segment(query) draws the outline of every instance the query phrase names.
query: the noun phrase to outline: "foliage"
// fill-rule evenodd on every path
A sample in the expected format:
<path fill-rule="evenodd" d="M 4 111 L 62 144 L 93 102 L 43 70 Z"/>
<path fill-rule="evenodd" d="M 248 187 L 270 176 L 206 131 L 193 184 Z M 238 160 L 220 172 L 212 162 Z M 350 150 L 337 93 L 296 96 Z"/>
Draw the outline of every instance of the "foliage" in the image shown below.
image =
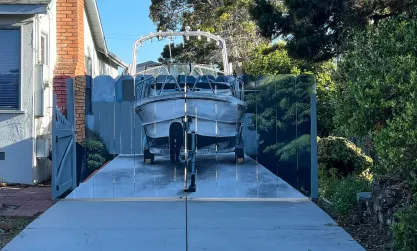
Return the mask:
<path fill-rule="evenodd" d="M 179 27 L 188 25 L 191 26 L 196 26 L 196 28 L 208 28 L 214 25 L 214 11 L 207 11 L 210 10 L 214 10 L 219 7 L 224 5 L 224 1 L 196 0 L 152 0 L 150 8 L 150 17 L 155 23 L 158 29 L 166 30 L 167 29 L 175 30 Z"/>
<path fill-rule="evenodd" d="M 412 0 L 388 0 L 384 1 L 374 0 L 365 1 L 361 0 L 324 0 L 316 1 L 294 0 L 286 0 L 282 1 L 274 0 L 256 0 L 250 12 L 260 28 L 261 33 L 265 36 L 271 38 L 283 37 L 288 43 L 290 56 L 316 62 L 326 61 L 334 57 L 339 55 L 348 48 L 347 43 L 353 33 L 364 28 L 369 23 L 378 23 L 379 21 L 392 16 L 397 16 L 405 12 L 410 13 L 411 8 L 417 5 L 416 1 Z"/>
<path fill-rule="evenodd" d="M 314 72 L 316 77 L 317 109 L 317 132 L 318 136 L 323 137 L 327 137 L 331 135 L 335 131 L 335 127 L 333 119 L 335 115 L 335 89 L 336 84 L 333 78 L 333 76 L 336 71 L 336 65 L 332 62 L 328 61 L 320 64 L 314 68 Z"/>
<path fill-rule="evenodd" d="M 396 217 L 398 218 L 398 222 L 393 224 L 392 228 L 393 232 L 394 242 L 394 249 L 400 251 L 417 251 L 417 207 L 416 205 L 411 205 L 403 209 L 396 213 Z"/>
<path fill-rule="evenodd" d="M 322 138 L 318 140 L 318 158 L 319 168 L 323 170 L 337 170 L 337 175 L 346 177 L 351 174 L 359 174 L 371 168 L 373 163 L 372 159 L 364 154 L 361 149 L 347 139 L 340 137 L 330 137 L 326 138 Z"/>
<path fill-rule="evenodd" d="M 179 63 L 189 63 L 208 64 L 212 63 L 217 65 L 222 66 L 220 51 L 216 46 L 215 42 L 207 43 L 206 41 L 190 40 L 189 42 L 177 44 L 171 43 L 171 54 L 170 51 L 169 45 L 166 45 L 163 49 L 161 56 L 158 60 L 161 63 L 170 63 L 174 64 Z"/>
<path fill-rule="evenodd" d="M 303 185 L 309 188 L 309 164 L 310 142 L 310 100 L 311 88 L 314 82 L 314 78 L 311 74 L 295 75 L 288 74 L 286 75 L 275 75 L 263 76 L 262 79 L 258 79 L 257 91 L 250 93 L 245 96 L 245 100 L 248 104 L 248 110 L 253 111 L 252 122 L 249 128 L 257 131 L 259 136 L 258 153 L 258 159 L 260 163 L 271 170 L 279 167 L 280 176 L 292 185 L 299 188 Z M 302 180 L 296 178 L 302 176 Z"/>
<path fill-rule="evenodd" d="M 405 15 L 385 19 L 376 25 L 369 25 L 363 32 L 359 33 L 352 39 L 351 48 L 343 57 L 339 64 L 336 93 L 336 112 L 335 121 L 339 130 L 345 134 L 364 138 L 368 137 L 372 140 L 376 153 L 377 158 L 372 170 L 377 177 L 386 176 L 393 176 L 405 180 L 413 193 L 417 192 L 417 162 L 415 153 L 417 152 L 417 104 L 416 100 L 417 86 L 417 48 L 415 44 L 415 38 L 417 34 L 417 20 Z M 400 222 L 393 224 L 393 231 L 395 250 L 416 250 L 416 205 L 409 205 L 397 213 Z"/>
<path fill-rule="evenodd" d="M 402 113 L 397 115 L 391 120 L 387 122 L 386 127 L 381 130 L 375 137 L 376 150 L 378 154 L 378 165 L 375 171 L 380 174 L 391 173 L 396 173 L 400 172 L 401 177 L 408 181 L 416 193 L 417 189 L 417 160 L 416 156 L 417 150 L 417 105 L 416 101 L 409 100 Z"/>
<path fill-rule="evenodd" d="M 264 150 L 266 153 L 271 152 L 281 160 L 289 160 L 294 157 L 300 152 L 306 153 L 310 153 L 310 140 L 311 138 L 309 134 L 305 134 L 289 142 L 288 144 L 280 143 L 269 146 Z"/>
<path fill-rule="evenodd" d="M 94 170 L 98 169 L 99 168 L 104 164 L 111 159 L 111 157 L 101 137 L 96 134 L 93 135 L 93 136 L 85 139 L 83 143 L 84 146 L 86 150 L 87 156 L 87 163 L 88 167 Z"/>
<path fill-rule="evenodd" d="M 98 169 L 106 162 L 105 158 L 101 155 L 96 153 L 90 153 L 88 156 L 87 164 L 89 168 L 93 169 L 94 170 Z"/>
<path fill-rule="evenodd" d="M 334 102 L 335 84 L 332 77 L 336 69 L 334 64 L 332 62 L 316 63 L 314 64 L 303 61 L 290 58 L 287 51 L 287 47 L 284 42 L 279 42 L 273 45 L 263 44 L 255 48 L 251 53 L 248 61 L 243 64 L 244 73 L 254 76 L 288 74 L 298 74 L 302 73 L 315 75 L 317 87 L 316 89 L 317 93 L 318 135 L 321 137 L 329 136 L 334 129 L 333 116 L 334 118 Z"/>
<path fill-rule="evenodd" d="M 253 0 L 217 0 L 219 1 L 207 0 L 200 1 L 194 0 L 152 0 L 152 4 L 150 7 L 150 16 L 159 29 L 165 30 L 168 29 L 177 30 L 184 29 L 184 27 L 189 26 L 194 30 L 198 29 L 211 32 L 221 36 L 225 39 L 228 47 L 230 61 L 235 63 L 235 68 L 242 62 L 246 61 L 249 52 L 258 44 L 265 39 L 259 36 L 258 29 L 254 22 L 249 15 L 249 7 Z M 205 58 L 200 58 L 201 54 L 199 53 L 203 49 L 215 55 L 218 52 L 210 46 L 205 46 L 201 47 L 201 43 L 195 42 L 190 39 L 189 44 L 184 47 L 178 46 L 177 51 L 186 53 L 190 55 L 198 61 L 202 61 Z"/>
<path fill-rule="evenodd" d="M 345 177 L 340 178 L 336 169 L 332 169 L 328 170 L 321 168 L 319 170 L 319 192 L 321 196 L 327 199 L 330 203 L 330 207 L 333 212 L 337 215 L 347 215 L 352 208 L 357 204 L 357 192 L 371 191 L 371 181 L 365 177 L 361 175 L 352 174 Z"/>
<path fill-rule="evenodd" d="M 327 138 L 322 138 L 318 140 L 319 183 L 319 192 L 321 196 L 329 200 L 331 210 L 338 215 L 346 215 L 357 204 L 356 197 L 358 192 L 371 191 L 372 176 L 368 174 L 373 162 L 372 159 L 362 153 L 361 149 L 357 147 L 351 142 L 345 138 L 339 137 L 329 137 Z"/>
<path fill-rule="evenodd" d="M 397 173 L 417 189 L 417 162 L 415 156 L 417 141 L 417 116 L 416 112 L 417 106 L 416 102 L 417 88 L 417 48 L 415 44 L 415 38 L 417 34 L 417 19 L 408 19 L 408 16 L 401 16 L 381 21 L 378 26 L 370 26 L 362 33 L 357 35 L 352 42 L 352 50 L 345 55 L 339 65 L 339 73 L 337 77 L 338 85 L 336 89 L 336 114 L 335 118 L 338 128 L 346 134 L 359 137 L 370 137 L 376 150 L 377 160 L 374 170 L 376 174 Z"/>
<path fill-rule="evenodd" d="M 300 62 L 292 59 L 288 56 L 287 49 L 284 43 L 278 43 L 271 46 L 271 45 L 264 43 L 257 47 L 251 52 L 250 56 L 250 60 L 246 61 L 243 65 L 244 72 L 251 75 L 255 76 L 264 75 L 272 75 L 296 73 L 300 73 Z"/>

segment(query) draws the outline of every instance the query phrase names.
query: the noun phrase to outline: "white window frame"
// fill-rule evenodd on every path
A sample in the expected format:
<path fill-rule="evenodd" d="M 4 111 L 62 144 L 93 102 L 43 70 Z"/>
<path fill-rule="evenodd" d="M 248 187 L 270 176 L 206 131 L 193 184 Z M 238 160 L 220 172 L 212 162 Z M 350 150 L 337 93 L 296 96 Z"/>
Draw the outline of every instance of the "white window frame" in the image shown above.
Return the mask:
<path fill-rule="evenodd" d="M 49 66 L 49 42 L 48 38 L 49 38 L 47 33 L 45 32 L 41 32 L 40 41 L 40 45 L 41 51 L 44 60 L 45 61 L 40 63 L 43 65 Z M 42 48 L 42 46 L 42 39 L 44 39 L 44 43 Z"/>
<path fill-rule="evenodd" d="M 18 95 L 17 108 L 1 108 L 0 106 L 0 114 L 10 114 L 12 113 L 23 114 L 26 112 L 22 110 L 22 100 L 21 96 L 22 88 L 22 75 L 23 63 L 22 56 L 23 52 L 22 51 L 23 45 L 22 30 L 20 26 L 13 26 L 15 27 L 9 26 L 4 26 L 0 25 L 0 30 L 16 30 L 19 34 L 19 55 L 18 53 L 19 61 L 19 70 L 18 91 Z"/>

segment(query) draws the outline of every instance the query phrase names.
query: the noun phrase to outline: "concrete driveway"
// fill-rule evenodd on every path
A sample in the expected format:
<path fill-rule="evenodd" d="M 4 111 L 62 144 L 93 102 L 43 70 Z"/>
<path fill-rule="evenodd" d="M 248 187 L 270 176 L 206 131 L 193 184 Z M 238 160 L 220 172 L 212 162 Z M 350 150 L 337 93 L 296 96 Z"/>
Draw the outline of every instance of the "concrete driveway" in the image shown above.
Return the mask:
<path fill-rule="evenodd" d="M 170 163 L 169 157 L 156 157 L 154 165 L 144 165 L 142 156 L 132 157 L 118 156 L 86 182 L 82 184 L 66 198 L 73 199 L 85 199 L 89 198 L 102 199 L 115 198 L 119 199 L 128 198 L 177 198 L 184 197 L 184 167 Z M 189 194 L 189 198 L 284 198 L 306 198 L 299 192 L 251 158 L 247 157 L 244 164 L 235 164 L 233 152 L 232 154 L 220 154 L 216 156 L 200 155 L 197 160 L 197 192 Z"/>
<path fill-rule="evenodd" d="M 292 250 L 318 251 L 331 250 L 365 250 L 355 241 L 325 213 L 296 190 L 261 166 L 249 158 L 246 164 L 236 166 L 231 155 L 219 155 L 216 162 L 215 158 L 205 157 L 199 159 L 197 193 L 184 197 L 183 168 L 169 164 L 169 160 L 158 158 L 155 165 L 144 166 L 141 157 L 118 157 L 85 183 L 81 185 L 65 199 L 59 202 L 43 214 L 2 250 L 4 251 L 77 250 L 147 250 L 151 251 L 168 250 L 188 250 L 200 250 L 212 251 L 227 250 L 247 251 Z"/>

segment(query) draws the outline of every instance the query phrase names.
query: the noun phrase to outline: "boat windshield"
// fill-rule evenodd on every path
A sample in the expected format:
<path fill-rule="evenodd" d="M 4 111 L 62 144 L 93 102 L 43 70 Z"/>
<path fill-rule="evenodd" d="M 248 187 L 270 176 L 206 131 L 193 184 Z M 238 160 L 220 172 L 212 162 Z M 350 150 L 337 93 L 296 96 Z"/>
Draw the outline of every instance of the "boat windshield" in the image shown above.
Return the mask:
<path fill-rule="evenodd" d="M 182 75 L 188 75 L 196 77 L 203 75 L 212 75 L 216 77 L 223 75 L 225 75 L 216 65 L 198 64 L 168 64 L 165 65 L 152 66 L 141 71 L 136 74 L 137 77 L 144 75 L 151 75 L 155 77 L 162 74 L 171 75 L 175 77 Z"/>
<path fill-rule="evenodd" d="M 136 74 L 136 80 L 137 90 L 140 94 L 140 99 L 157 96 L 169 95 L 176 92 L 184 92 L 187 86 L 187 91 L 205 94 L 231 96 L 236 96 L 239 88 L 238 80 L 232 76 L 227 76 L 217 69 L 206 65 L 177 64 L 167 66 L 165 65 L 152 67 Z"/>

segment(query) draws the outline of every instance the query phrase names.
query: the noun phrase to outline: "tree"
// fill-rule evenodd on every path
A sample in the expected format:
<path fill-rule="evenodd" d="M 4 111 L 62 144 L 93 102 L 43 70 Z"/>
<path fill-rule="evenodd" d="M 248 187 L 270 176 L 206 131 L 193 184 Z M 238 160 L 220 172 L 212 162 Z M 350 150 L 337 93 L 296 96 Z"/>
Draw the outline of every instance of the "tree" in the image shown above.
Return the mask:
<path fill-rule="evenodd" d="M 208 43 L 205 41 L 192 40 L 188 41 L 190 42 L 177 44 L 173 43 L 171 45 L 171 53 L 169 45 L 165 46 L 158 61 L 162 63 L 187 63 L 210 64 L 215 64 L 222 67 L 222 59 L 220 54 L 220 50 L 214 42 Z"/>
<path fill-rule="evenodd" d="M 371 137 L 377 156 L 373 171 L 377 178 L 384 177 L 405 181 L 410 191 L 410 196 L 414 194 L 414 199 L 404 204 L 395 205 L 394 209 L 401 208 L 397 213 L 398 222 L 393 224 L 393 237 L 395 250 L 416 250 L 416 205 L 415 201 L 417 193 L 417 163 L 416 159 L 417 145 L 417 50 L 414 39 L 417 35 L 417 20 L 407 15 L 395 16 L 382 21 L 376 26 L 368 26 L 365 31 L 356 35 L 352 42 L 352 50 L 343 55 L 340 66 L 337 89 L 337 110 L 335 119 L 338 125 L 346 134 Z"/>
<path fill-rule="evenodd" d="M 308 1 L 304 0 L 286 0 L 282 1 L 274 0 L 256 0 L 250 12 L 254 19 L 256 20 L 262 34 L 267 37 L 272 38 L 282 37 L 288 41 L 289 55 L 293 57 L 317 62 L 326 61 L 340 55 L 342 52 L 347 50 L 347 42 L 355 31 L 362 30 L 370 23 L 377 23 L 386 18 L 400 15 L 405 12 L 411 15 L 413 7 L 417 5 L 417 1 L 413 0 L 315 0 Z"/>
<path fill-rule="evenodd" d="M 417 152 L 417 117 L 416 113 L 417 105 L 416 99 L 417 95 L 417 48 L 414 43 L 417 35 L 417 20 L 406 15 L 392 17 L 382 21 L 376 26 L 369 25 L 362 33 L 358 33 L 351 42 L 352 50 L 344 54 L 339 65 L 336 93 L 336 112 L 335 121 L 339 129 L 349 136 L 370 137 L 375 147 L 377 155 L 377 163 L 375 171 L 377 174 L 398 173 L 406 180 L 411 180 L 414 185 L 417 181 L 417 164 L 415 160 L 415 152 Z"/>
<path fill-rule="evenodd" d="M 265 39 L 259 35 L 257 27 L 249 14 L 249 10 L 252 0 L 219 0 L 215 1 L 211 0 L 200 1 L 194 0 L 152 0 L 152 4 L 150 8 L 150 17 L 157 25 L 159 29 L 167 29 L 178 30 L 182 29 L 186 26 L 190 26 L 194 30 L 198 29 L 211 32 L 221 36 L 225 39 L 228 47 L 229 59 L 233 64 L 235 69 L 239 69 L 241 64 L 247 60 L 248 55 L 252 49 Z M 190 55 L 191 47 L 201 46 L 201 43 L 195 43 L 189 40 L 190 46 L 185 46 L 184 53 Z M 200 58 L 200 53 L 193 53 L 195 60 L 200 61 L 206 58 Z M 218 53 L 204 46 L 204 49 L 208 49 L 213 54 Z M 177 47 L 177 52 L 181 53 L 181 47 Z M 194 52 L 200 49 L 195 47 Z"/>

